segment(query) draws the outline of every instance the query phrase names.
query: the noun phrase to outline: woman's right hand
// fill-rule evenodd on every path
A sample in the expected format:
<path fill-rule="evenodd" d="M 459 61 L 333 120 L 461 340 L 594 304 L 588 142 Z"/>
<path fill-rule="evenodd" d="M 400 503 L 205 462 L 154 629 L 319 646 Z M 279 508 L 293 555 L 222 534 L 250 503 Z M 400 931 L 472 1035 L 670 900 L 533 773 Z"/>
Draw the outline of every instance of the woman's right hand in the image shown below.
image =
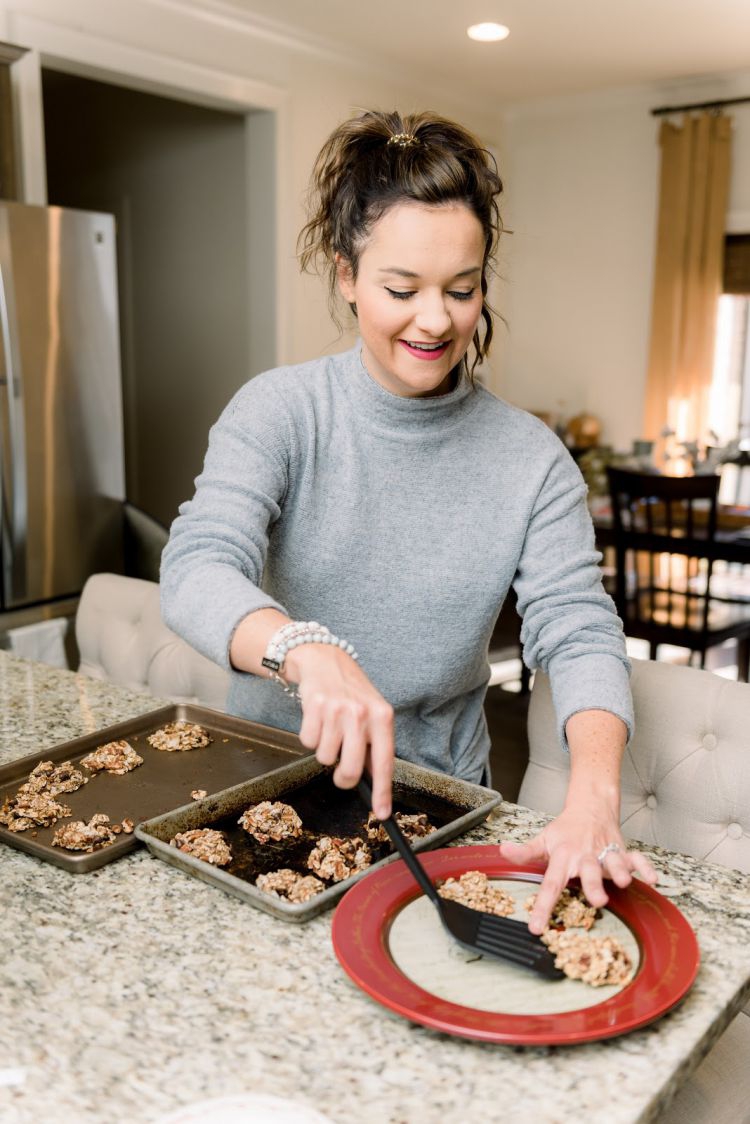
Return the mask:
<path fill-rule="evenodd" d="M 380 820 L 391 814 L 391 792 L 395 751 L 393 708 L 372 684 L 357 662 L 341 649 L 321 644 L 303 644 L 287 653 L 285 675 L 297 684 L 303 711 L 303 718 L 299 736 L 304 747 L 315 751 L 317 760 L 324 765 L 336 765 L 333 776 L 334 782 L 339 788 L 354 788 L 366 765 L 372 777 L 373 811 Z"/>

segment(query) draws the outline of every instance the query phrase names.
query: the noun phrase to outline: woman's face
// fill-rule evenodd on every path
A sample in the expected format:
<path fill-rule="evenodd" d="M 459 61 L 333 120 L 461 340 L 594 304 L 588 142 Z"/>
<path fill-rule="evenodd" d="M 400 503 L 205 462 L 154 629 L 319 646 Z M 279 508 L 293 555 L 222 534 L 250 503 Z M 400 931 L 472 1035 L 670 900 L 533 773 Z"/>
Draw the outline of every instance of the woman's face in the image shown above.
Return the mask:
<path fill-rule="evenodd" d="M 358 324 L 363 343 L 363 360 L 368 373 L 387 390 L 401 397 L 423 397 L 443 394 L 451 389 L 450 373 L 466 353 L 482 312 L 481 278 L 484 253 L 484 237 L 479 219 L 462 203 L 431 206 L 413 202 L 395 203 L 376 223 L 360 255 L 356 280 L 347 261 L 338 261 L 338 285 L 345 300 L 356 304 Z"/>

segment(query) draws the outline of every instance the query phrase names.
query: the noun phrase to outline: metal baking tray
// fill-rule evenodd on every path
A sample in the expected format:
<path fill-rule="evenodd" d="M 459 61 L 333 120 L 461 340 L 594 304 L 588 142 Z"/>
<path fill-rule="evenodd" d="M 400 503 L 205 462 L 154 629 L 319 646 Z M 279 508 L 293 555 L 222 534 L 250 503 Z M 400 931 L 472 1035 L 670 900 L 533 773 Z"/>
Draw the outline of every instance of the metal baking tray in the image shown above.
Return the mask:
<path fill-rule="evenodd" d="M 355 790 L 336 789 L 331 778 L 332 769 L 322 766 L 311 756 L 200 801 L 141 823 L 135 832 L 155 856 L 208 883 L 217 886 L 253 906 L 286 921 L 305 922 L 328 908 L 361 877 L 397 857 L 388 843 L 372 850 L 377 860 L 366 870 L 327 888 L 306 903 L 292 903 L 256 888 L 254 881 L 258 874 L 286 867 L 310 874 L 304 863 L 318 836 L 363 836 L 368 812 Z M 414 851 L 440 846 L 483 821 L 502 798 L 499 792 L 398 760 L 395 764 L 393 798 L 395 811 L 426 813 L 438 830 L 414 842 Z M 301 840 L 259 844 L 236 823 L 245 808 L 265 800 L 280 800 L 291 805 L 301 818 L 305 834 Z M 229 867 L 221 869 L 177 849 L 168 842 L 176 833 L 208 826 L 223 831 L 234 855 Z"/>
<path fill-rule="evenodd" d="M 39 762 L 50 760 L 56 763 L 69 760 L 75 763 L 100 745 L 113 740 L 127 739 L 145 761 L 125 776 L 97 773 L 77 792 L 62 794 L 58 799 L 69 806 L 73 814 L 50 827 L 14 833 L 0 824 L 0 840 L 44 860 L 75 873 L 86 873 L 123 856 L 137 845 L 135 834 L 120 834 L 113 843 L 89 854 L 67 851 L 51 845 L 56 827 L 77 819 L 89 820 L 96 812 L 106 813 L 114 824 L 127 816 L 136 824 L 189 802 L 192 790 L 203 789 L 210 795 L 267 772 L 309 753 L 295 735 L 193 704 L 173 704 L 82 736 L 0 767 L 0 804 L 15 793 Z M 183 752 L 163 752 L 149 746 L 147 736 L 165 724 L 178 720 L 201 724 L 214 738 L 207 747 Z"/>

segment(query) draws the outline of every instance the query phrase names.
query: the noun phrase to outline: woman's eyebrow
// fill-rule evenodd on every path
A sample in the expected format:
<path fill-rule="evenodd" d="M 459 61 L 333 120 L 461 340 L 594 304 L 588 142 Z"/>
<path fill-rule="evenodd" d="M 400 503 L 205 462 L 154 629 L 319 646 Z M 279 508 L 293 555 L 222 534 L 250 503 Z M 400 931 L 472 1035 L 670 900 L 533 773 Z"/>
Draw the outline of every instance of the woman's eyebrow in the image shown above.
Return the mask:
<path fill-rule="evenodd" d="M 378 272 L 382 274 L 393 274 L 410 279 L 418 279 L 420 274 L 398 267 L 383 267 Z M 477 266 L 460 271 L 454 275 L 454 278 L 461 278 L 481 273 L 481 267 Z"/>

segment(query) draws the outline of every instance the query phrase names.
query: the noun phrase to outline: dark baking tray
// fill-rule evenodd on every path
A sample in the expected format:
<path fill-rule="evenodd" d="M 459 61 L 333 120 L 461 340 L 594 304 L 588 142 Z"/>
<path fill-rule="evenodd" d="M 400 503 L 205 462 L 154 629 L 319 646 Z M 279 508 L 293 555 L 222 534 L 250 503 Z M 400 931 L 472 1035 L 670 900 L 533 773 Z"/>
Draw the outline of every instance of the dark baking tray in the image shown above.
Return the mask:
<path fill-rule="evenodd" d="M 305 922 L 331 906 L 354 882 L 396 857 L 387 843 L 374 850 L 376 861 L 367 870 L 329 887 L 307 902 L 295 904 L 257 889 L 253 883 L 258 874 L 286 867 L 310 874 L 304 862 L 319 835 L 363 836 L 368 812 L 355 790 L 341 790 L 332 785 L 331 769 L 323 767 L 311 756 L 207 798 L 142 823 L 135 832 L 155 856 L 204 881 L 213 884 L 260 909 L 288 921 Z M 441 846 L 484 820 L 502 798 L 498 792 L 405 762 L 396 760 L 394 775 L 394 811 L 425 812 L 438 829 L 430 835 L 414 842 L 414 851 Z M 291 805 L 301 817 L 306 835 L 299 841 L 259 844 L 236 823 L 244 808 L 265 800 L 280 800 Z M 234 856 L 228 868 L 219 869 L 171 846 L 169 842 L 178 832 L 207 827 L 224 831 Z"/>
<path fill-rule="evenodd" d="M 0 824 L 0 840 L 74 873 L 86 873 L 123 856 L 138 844 L 135 835 L 120 834 L 114 843 L 89 854 L 66 851 L 52 845 L 53 834 L 59 825 L 82 818 L 88 821 L 95 812 L 107 813 L 113 823 L 128 817 L 136 824 L 190 801 L 193 789 L 205 789 L 209 795 L 270 771 L 308 753 L 293 734 L 192 704 L 173 704 L 77 738 L 0 767 L 0 804 L 15 793 L 39 761 L 77 761 L 100 745 L 118 739 L 127 739 L 145 761 L 133 771 L 121 776 L 104 773 L 93 775 L 87 784 L 75 792 L 60 795 L 59 800 L 71 807 L 72 815 L 50 827 L 15 834 Z M 202 724 L 215 739 L 203 749 L 168 753 L 150 747 L 146 736 L 165 724 L 179 719 Z"/>

